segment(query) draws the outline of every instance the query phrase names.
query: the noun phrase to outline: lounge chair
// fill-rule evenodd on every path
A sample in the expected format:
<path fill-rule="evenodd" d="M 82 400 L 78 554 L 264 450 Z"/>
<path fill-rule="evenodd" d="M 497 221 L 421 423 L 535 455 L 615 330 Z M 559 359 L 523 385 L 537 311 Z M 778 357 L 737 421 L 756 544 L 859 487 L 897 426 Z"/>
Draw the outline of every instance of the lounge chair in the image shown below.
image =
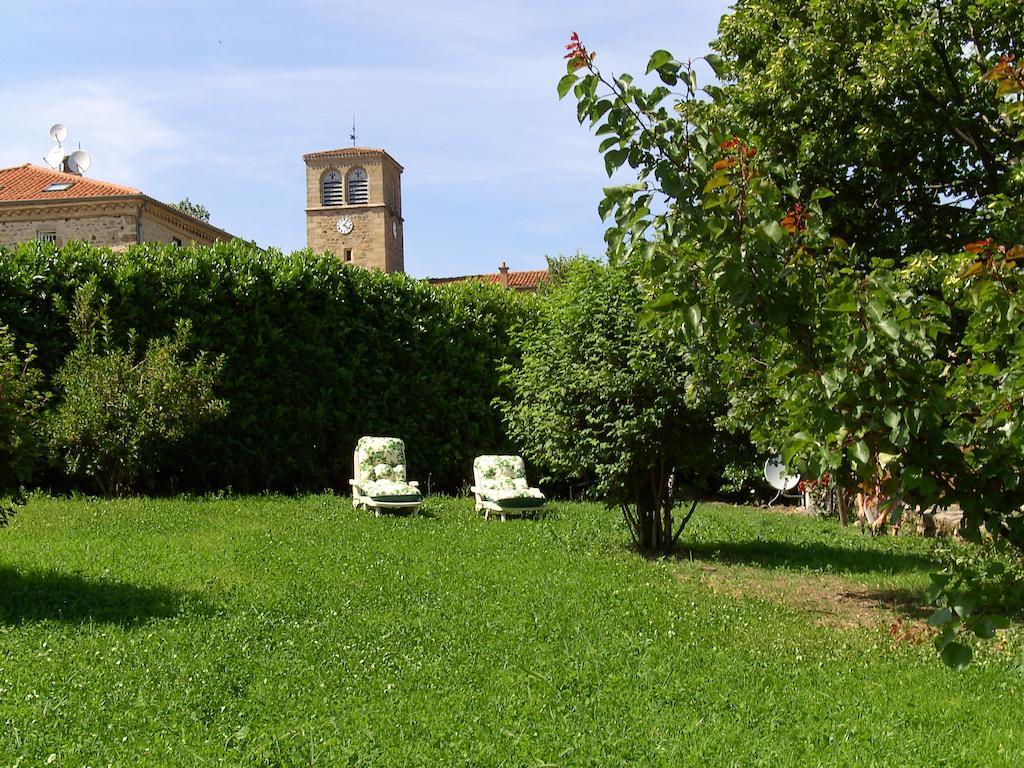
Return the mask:
<path fill-rule="evenodd" d="M 350 480 L 353 496 L 353 504 L 356 508 L 363 507 L 374 510 L 377 516 L 385 509 L 408 509 L 414 512 L 422 505 L 423 499 L 417 483 L 406 481 L 405 450 L 403 441 L 397 438 L 364 436 L 357 441 L 354 457 L 354 479 Z"/>
<path fill-rule="evenodd" d="M 514 511 L 524 515 L 531 513 L 536 514 L 543 510 L 547 500 L 540 490 L 527 486 L 525 463 L 520 456 L 485 455 L 477 457 L 474 461 L 474 485 L 471 490 L 475 494 L 477 511 L 483 511 L 486 520 L 491 512 L 498 512 L 504 522 L 507 512 Z"/>

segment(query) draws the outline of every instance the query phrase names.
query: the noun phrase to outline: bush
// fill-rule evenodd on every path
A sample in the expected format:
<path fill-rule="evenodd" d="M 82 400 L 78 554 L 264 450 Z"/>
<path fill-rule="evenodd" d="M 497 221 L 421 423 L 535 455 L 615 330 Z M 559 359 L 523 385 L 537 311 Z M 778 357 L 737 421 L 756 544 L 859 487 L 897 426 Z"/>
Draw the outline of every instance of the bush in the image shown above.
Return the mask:
<path fill-rule="evenodd" d="M 205 491 L 230 487 L 239 492 L 348 489 L 354 443 L 363 434 L 390 434 L 406 440 L 410 470 L 433 489 L 457 490 L 471 474 L 473 456 L 507 448 L 501 419 L 490 403 L 501 392 L 497 364 L 514 353 L 509 342 L 509 329 L 526 316 L 530 298 L 492 286 L 469 284 L 436 287 L 409 277 L 344 266 L 334 256 L 302 252 L 286 255 L 237 241 L 199 248 L 139 246 L 120 254 L 74 242 L 60 249 L 30 242 L 0 254 L 0 320 L 9 324 L 19 340 L 36 344 L 43 373 L 51 378 L 75 346 L 68 311 L 80 286 L 95 279 L 99 295 L 105 296 L 111 343 L 124 349 L 134 329 L 140 344 L 171 335 L 179 318 L 191 322 L 188 354 L 200 349 L 226 357 L 218 393 L 232 404 L 229 417 L 205 424 L 191 439 L 170 449 L 146 484 L 146 491 Z"/>
<path fill-rule="evenodd" d="M 640 322 L 640 314 L 645 298 L 635 275 L 624 269 L 607 267 L 583 258 L 558 265 L 554 281 L 541 297 L 534 322 L 515 333 L 514 342 L 521 349 L 522 363 L 505 367 L 512 397 L 500 402 L 510 433 L 531 461 L 561 477 L 593 477 L 595 490 L 610 505 L 620 507 L 639 550 L 664 553 L 671 550 L 694 508 L 674 525 L 672 512 L 677 497 L 708 491 L 718 482 L 728 461 L 749 448 L 749 442 L 723 434 L 713 425 L 723 406 L 719 399 L 687 390 L 691 374 L 684 351 Z"/>
<path fill-rule="evenodd" d="M 54 378 L 62 397 L 46 421 L 48 442 L 70 474 L 91 476 L 105 496 L 115 496 L 131 490 L 139 479 L 155 470 L 168 449 L 193 434 L 201 424 L 226 412 L 226 403 L 213 397 L 213 385 L 224 364 L 223 356 L 210 361 L 202 352 L 189 364 L 180 359 L 188 344 L 189 323 L 179 322 L 172 338 L 151 341 L 141 354 L 135 339 L 131 338 L 127 351 L 108 347 L 103 313 L 92 310 L 91 301 L 93 286 L 83 287 L 76 299 L 72 320 L 78 343 Z"/>
<path fill-rule="evenodd" d="M 37 389 L 42 375 L 33 365 L 34 357 L 30 348 L 23 356 L 17 352 L 13 335 L 6 327 L 0 325 L 0 526 L 6 525 L 21 497 L 21 485 L 28 480 L 38 451 L 36 428 L 39 415 L 46 399 Z"/>

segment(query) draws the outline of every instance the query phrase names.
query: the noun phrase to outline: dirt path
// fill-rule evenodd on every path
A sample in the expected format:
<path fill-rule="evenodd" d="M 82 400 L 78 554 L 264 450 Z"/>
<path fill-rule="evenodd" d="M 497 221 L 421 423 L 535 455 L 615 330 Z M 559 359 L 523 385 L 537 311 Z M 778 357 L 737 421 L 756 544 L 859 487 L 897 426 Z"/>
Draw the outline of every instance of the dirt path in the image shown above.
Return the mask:
<path fill-rule="evenodd" d="M 850 579 L 832 575 L 773 571 L 742 565 L 718 565 L 703 563 L 681 569 L 679 575 L 681 579 L 694 578 L 717 593 L 739 598 L 756 598 L 811 614 L 815 623 L 827 627 L 854 629 L 886 626 L 891 630 L 918 625 L 929 611 L 921 606 L 919 596 L 900 590 L 880 590 L 867 587 Z"/>

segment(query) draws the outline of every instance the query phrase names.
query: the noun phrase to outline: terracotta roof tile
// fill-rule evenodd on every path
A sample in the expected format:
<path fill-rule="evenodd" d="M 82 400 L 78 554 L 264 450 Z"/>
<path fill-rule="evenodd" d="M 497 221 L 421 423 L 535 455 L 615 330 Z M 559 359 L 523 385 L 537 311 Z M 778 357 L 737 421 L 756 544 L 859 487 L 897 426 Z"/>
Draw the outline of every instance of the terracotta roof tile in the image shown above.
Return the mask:
<path fill-rule="evenodd" d="M 0 202 L 29 201 L 99 197 L 134 196 L 143 194 L 137 189 L 35 166 L 30 163 L 10 168 L 0 169 Z M 44 191 L 51 184 L 70 184 L 69 188 L 55 191 Z"/>
<path fill-rule="evenodd" d="M 509 288 L 517 290 L 536 290 L 543 281 L 547 279 L 549 274 L 547 270 L 535 270 L 513 271 L 508 272 L 509 282 Z M 502 285 L 502 275 L 498 273 L 491 274 L 428 278 L 430 284 L 442 284 L 462 282 L 481 282 Z"/>

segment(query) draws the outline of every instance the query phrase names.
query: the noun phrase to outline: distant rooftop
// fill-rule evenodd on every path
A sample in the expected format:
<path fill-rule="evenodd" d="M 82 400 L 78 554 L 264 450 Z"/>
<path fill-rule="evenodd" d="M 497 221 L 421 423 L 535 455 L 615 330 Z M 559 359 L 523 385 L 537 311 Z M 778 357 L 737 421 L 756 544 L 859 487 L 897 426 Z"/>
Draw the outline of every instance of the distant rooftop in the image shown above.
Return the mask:
<path fill-rule="evenodd" d="M 428 282 L 434 285 L 464 282 L 480 282 L 492 284 L 503 285 L 509 289 L 520 291 L 535 291 L 548 277 L 550 273 L 546 270 L 535 270 L 511 271 L 503 261 L 497 273 L 486 274 L 428 278 Z"/>

